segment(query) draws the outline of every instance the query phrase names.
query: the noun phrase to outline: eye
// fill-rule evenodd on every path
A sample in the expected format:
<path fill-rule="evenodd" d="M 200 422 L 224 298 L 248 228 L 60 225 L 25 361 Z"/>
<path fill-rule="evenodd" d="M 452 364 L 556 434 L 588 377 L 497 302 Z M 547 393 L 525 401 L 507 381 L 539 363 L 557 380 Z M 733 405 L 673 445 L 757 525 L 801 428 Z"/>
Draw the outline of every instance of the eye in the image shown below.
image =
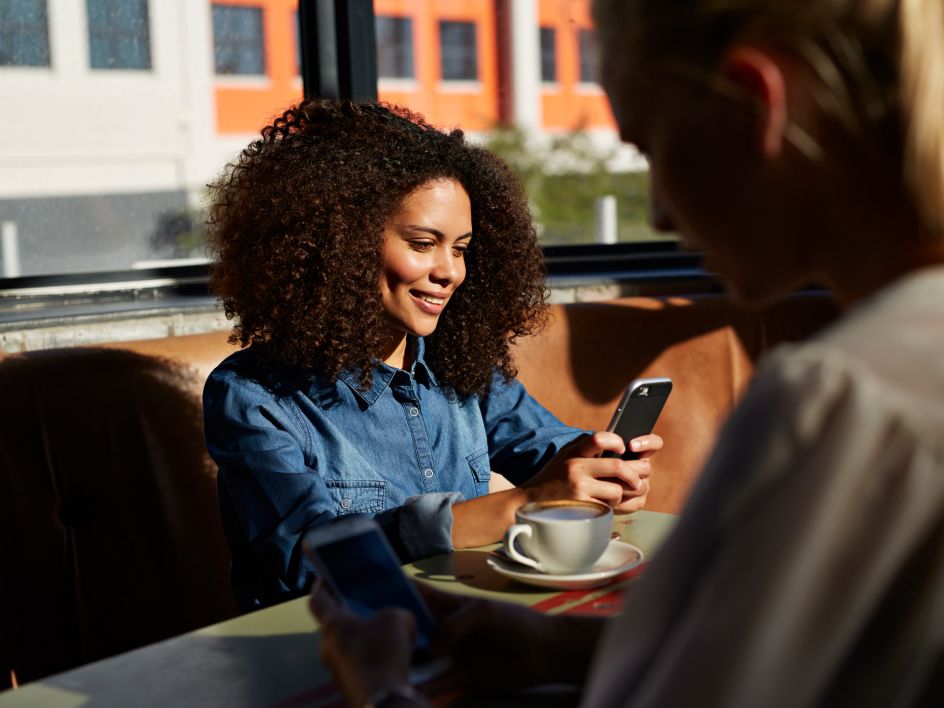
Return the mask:
<path fill-rule="evenodd" d="M 425 252 L 430 250 L 435 247 L 435 243 L 430 240 L 411 240 L 410 245 L 411 249 L 421 252 Z"/>
<path fill-rule="evenodd" d="M 464 257 L 468 249 L 468 245 L 462 244 L 464 245 L 458 245 L 453 248 L 453 252 L 456 257 Z"/>

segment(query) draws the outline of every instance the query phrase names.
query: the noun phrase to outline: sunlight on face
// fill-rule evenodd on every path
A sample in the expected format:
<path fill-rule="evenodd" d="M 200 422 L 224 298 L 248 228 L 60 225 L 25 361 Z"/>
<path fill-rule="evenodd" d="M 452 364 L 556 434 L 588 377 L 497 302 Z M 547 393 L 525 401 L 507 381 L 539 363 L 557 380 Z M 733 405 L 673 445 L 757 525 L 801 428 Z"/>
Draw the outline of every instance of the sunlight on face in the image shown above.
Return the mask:
<path fill-rule="evenodd" d="M 464 255 L 472 237 L 471 203 L 467 193 L 458 181 L 444 178 L 428 182 L 407 195 L 398 211 L 389 218 L 385 225 L 380 286 L 382 302 L 392 330 L 405 341 L 406 335 L 425 336 L 432 334 L 452 295 L 462 283 L 466 273 Z"/>

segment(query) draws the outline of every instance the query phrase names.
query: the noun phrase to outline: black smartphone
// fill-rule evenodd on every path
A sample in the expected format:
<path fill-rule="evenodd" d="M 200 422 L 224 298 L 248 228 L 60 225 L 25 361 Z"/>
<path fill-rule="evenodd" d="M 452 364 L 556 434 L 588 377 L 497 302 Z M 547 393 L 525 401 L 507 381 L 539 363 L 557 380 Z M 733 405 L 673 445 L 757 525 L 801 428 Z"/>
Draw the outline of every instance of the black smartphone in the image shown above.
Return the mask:
<path fill-rule="evenodd" d="M 672 381 L 668 378 L 637 378 L 628 385 L 607 427 L 607 431 L 615 432 L 622 437 L 627 446 L 626 452 L 622 455 L 622 459 L 635 459 L 638 455 L 629 449 L 629 442 L 634 438 L 651 433 L 672 389 Z M 604 456 L 617 456 L 610 452 Z"/>
<path fill-rule="evenodd" d="M 413 667 L 410 678 L 413 683 L 423 683 L 448 667 L 448 660 L 431 655 L 429 648 L 436 624 L 434 617 L 416 588 L 403 571 L 396 555 L 377 522 L 367 517 L 350 517 L 310 531 L 304 536 L 303 545 L 306 554 L 312 561 L 319 576 L 339 602 L 358 615 L 368 618 L 380 609 L 393 606 L 405 609 L 414 615 L 416 622 L 416 636 L 412 650 Z"/>

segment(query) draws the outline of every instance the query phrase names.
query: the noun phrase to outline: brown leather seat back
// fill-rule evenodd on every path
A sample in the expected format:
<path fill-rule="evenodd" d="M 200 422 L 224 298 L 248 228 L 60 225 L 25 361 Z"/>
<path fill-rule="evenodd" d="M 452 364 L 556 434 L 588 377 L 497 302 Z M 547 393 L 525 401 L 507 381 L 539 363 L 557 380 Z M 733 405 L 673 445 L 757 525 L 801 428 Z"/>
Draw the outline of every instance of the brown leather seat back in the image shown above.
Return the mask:
<path fill-rule="evenodd" d="M 0 602 L 0 681 L 6 681 L 11 667 L 22 682 L 206 625 L 236 614 L 228 584 L 228 551 L 220 526 L 214 471 L 204 449 L 199 393 L 203 379 L 178 362 L 128 351 L 101 349 L 63 349 L 8 356 L 0 360 L 0 526 L 3 578 Z"/>
<path fill-rule="evenodd" d="M 667 376 L 674 380 L 673 392 L 654 430 L 665 438 L 665 449 L 656 458 L 648 509 L 678 513 L 716 438 L 718 430 L 751 378 L 757 358 L 776 343 L 805 338 L 836 317 L 836 307 L 826 294 L 798 294 L 762 313 L 749 314 L 737 309 L 723 296 L 646 298 L 636 297 L 604 302 L 552 306 L 550 323 L 540 334 L 520 340 L 515 351 L 520 378 L 531 394 L 567 423 L 590 429 L 605 429 L 625 385 L 636 377 Z"/>

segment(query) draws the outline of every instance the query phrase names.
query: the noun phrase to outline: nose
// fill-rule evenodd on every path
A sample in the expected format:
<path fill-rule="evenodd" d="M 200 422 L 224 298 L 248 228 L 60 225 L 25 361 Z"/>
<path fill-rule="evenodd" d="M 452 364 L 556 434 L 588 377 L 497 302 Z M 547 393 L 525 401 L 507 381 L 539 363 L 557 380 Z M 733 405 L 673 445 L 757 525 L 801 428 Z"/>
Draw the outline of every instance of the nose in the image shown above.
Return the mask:
<path fill-rule="evenodd" d="M 465 275 L 465 266 L 463 258 L 457 256 L 453 253 L 451 248 L 437 248 L 436 259 L 430 274 L 431 281 L 441 286 L 456 285 L 460 284 Z"/>
<path fill-rule="evenodd" d="M 671 213 L 670 207 L 655 173 L 650 168 L 650 221 L 652 226 L 656 231 L 665 232 L 677 231 L 677 226 Z"/>

